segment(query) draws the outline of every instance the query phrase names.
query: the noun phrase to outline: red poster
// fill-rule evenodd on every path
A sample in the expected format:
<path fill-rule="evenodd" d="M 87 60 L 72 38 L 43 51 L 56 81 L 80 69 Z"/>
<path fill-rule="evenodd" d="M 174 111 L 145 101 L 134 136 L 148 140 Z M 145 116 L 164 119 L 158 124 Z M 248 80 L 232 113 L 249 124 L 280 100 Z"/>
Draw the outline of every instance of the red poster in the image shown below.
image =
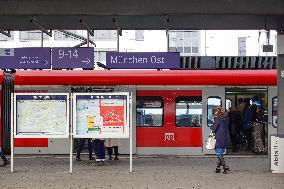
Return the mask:
<path fill-rule="evenodd" d="M 100 114 L 103 118 L 103 126 L 124 126 L 124 110 L 124 106 L 101 106 L 100 109 Z"/>

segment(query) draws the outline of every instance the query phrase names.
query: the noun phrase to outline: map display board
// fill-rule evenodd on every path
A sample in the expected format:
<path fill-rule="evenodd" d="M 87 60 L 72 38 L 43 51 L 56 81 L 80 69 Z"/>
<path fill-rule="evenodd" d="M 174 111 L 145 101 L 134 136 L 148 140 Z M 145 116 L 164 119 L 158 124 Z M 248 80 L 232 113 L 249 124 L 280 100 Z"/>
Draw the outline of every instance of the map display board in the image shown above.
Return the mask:
<path fill-rule="evenodd" d="M 16 93 L 14 100 L 14 122 L 15 130 L 14 128 L 15 138 L 69 138 L 69 93 L 20 93 Z"/>
<path fill-rule="evenodd" d="M 84 93 L 74 94 L 73 107 L 73 133 L 75 138 L 129 138 L 129 105 L 128 107 L 129 99 L 129 93 L 121 92 L 116 93 Z"/>

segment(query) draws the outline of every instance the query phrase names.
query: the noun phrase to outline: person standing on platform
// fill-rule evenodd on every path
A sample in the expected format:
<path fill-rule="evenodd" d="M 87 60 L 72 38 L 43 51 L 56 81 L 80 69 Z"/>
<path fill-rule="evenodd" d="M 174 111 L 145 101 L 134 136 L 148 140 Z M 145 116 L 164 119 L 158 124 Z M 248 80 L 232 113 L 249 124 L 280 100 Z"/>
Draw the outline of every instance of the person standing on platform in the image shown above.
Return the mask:
<path fill-rule="evenodd" d="M 1 149 L 1 146 L 0 149 L 0 157 L 2 158 L 3 162 L 4 162 L 2 166 L 5 166 L 9 164 L 9 162 L 5 155 L 4 154 Z"/>
<path fill-rule="evenodd" d="M 96 156 L 96 160 L 95 165 L 99 166 L 104 165 L 105 157 L 105 148 L 104 144 L 105 140 L 101 139 L 92 139 L 93 148 L 94 148 Z"/>
<path fill-rule="evenodd" d="M 79 138 L 79 143 L 77 149 L 76 159 L 77 161 L 81 161 L 80 155 L 82 150 L 85 143 L 86 138 L 81 138 L 80 140 Z M 88 141 L 88 146 L 89 156 L 89 160 L 94 160 L 96 159 L 92 157 L 92 152 L 93 152 L 92 148 L 92 144 L 91 139 L 87 139 Z"/>
<path fill-rule="evenodd" d="M 251 105 L 252 115 L 252 148 L 253 152 L 257 153 L 258 154 L 263 154 L 265 150 L 264 144 L 262 138 L 263 133 L 264 115 L 264 109 L 260 100 L 256 95 L 252 100 L 253 100 L 252 107 Z"/>
<path fill-rule="evenodd" d="M 230 171 L 229 167 L 227 166 L 224 158 L 224 154 L 226 149 L 230 143 L 229 132 L 228 127 L 229 123 L 229 119 L 224 110 L 222 107 L 218 107 L 216 110 L 214 119 L 214 123 L 212 127 L 211 128 L 212 132 L 215 133 L 216 139 L 215 151 L 218 158 L 217 165 L 215 172 L 220 174 L 221 168 L 219 167 L 223 166 L 223 173 L 225 174 L 229 172 L 227 171 Z"/>
<path fill-rule="evenodd" d="M 239 107 L 231 107 L 229 113 L 228 112 L 229 122 L 229 131 L 232 145 L 233 149 L 232 150 L 233 152 L 237 152 L 238 150 L 238 138 L 240 130 L 241 122 L 241 111 L 237 108 Z"/>
<path fill-rule="evenodd" d="M 252 116 L 251 106 L 250 102 L 250 98 L 246 98 L 245 100 L 244 98 L 245 106 L 243 111 L 242 122 L 242 130 L 246 138 L 247 142 L 247 150 L 251 150 L 252 148 Z"/>
<path fill-rule="evenodd" d="M 105 144 L 109 158 L 109 160 L 112 160 L 113 150 L 114 152 L 114 160 L 119 160 L 118 155 L 119 155 L 118 150 L 118 140 L 115 138 L 108 138 L 110 139 L 106 139 Z"/>

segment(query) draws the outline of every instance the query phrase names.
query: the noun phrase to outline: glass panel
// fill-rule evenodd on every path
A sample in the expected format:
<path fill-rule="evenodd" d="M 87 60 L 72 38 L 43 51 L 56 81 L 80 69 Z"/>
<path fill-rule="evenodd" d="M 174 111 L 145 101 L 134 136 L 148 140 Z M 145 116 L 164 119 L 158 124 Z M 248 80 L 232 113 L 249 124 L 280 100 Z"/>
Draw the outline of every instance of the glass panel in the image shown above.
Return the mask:
<path fill-rule="evenodd" d="M 135 40 L 138 41 L 144 41 L 144 30 L 136 30 L 135 33 Z"/>
<path fill-rule="evenodd" d="M 39 30 L 34 30 L 30 31 L 20 31 L 19 34 L 19 39 L 22 40 L 41 40 L 41 31 Z M 48 39 L 48 37 L 44 32 L 43 35 L 43 39 Z"/>
<path fill-rule="evenodd" d="M 177 48 L 175 47 L 169 47 L 169 52 L 177 52 Z"/>
<path fill-rule="evenodd" d="M 185 47 L 184 49 L 184 53 L 191 53 L 191 47 Z"/>
<path fill-rule="evenodd" d="M 177 47 L 177 52 L 183 53 L 183 47 Z"/>
<path fill-rule="evenodd" d="M 183 47 L 183 39 L 178 39 L 176 42 L 176 46 L 179 47 Z"/>
<path fill-rule="evenodd" d="M 176 40 L 170 40 L 169 43 L 169 47 L 176 47 Z"/>
<path fill-rule="evenodd" d="M 191 38 L 191 33 L 193 32 L 189 31 L 188 32 L 184 32 L 184 38 Z"/>
<path fill-rule="evenodd" d="M 163 124 L 163 101 L 162 97 L 151 97 L 147 96 L 149 97 L 137 97 L 136 114 L 136 123 L 137 127 L 161 127 Z"/>
<path fill-rule="evenodd" d="M 273 97 L 272 100 L 272 125 L 273 127 L 277 127 L 278 115 L 278 101 L 277 97 Z"/>
<path fill-rule="evenodd" d="M 221 98 L 219 97 L 209 97 L 207 100 L 207 124 L 210 128 L 213 125 L 214 121 L 214 114 L 217 108 L 217 107 L 221 106 Z"/>
<path fill-rule="evenodd" d="M 172 40 L 176 40 L 176 33 L 174 32 L 169 32 L 169 39 Z"/>
<path fill-rule="evenodd" d="M 176 32 L 176 38 L 183 38 L 183 32 Z"/>
<path fill-rule="evenodd" d="M 176 100 L 176 126 L 179 127 L 201 127 L 202 123 L 202 97 L 200 96 L 192 96 L 190 97 L 177 97 Z"/>
<path fill-rule="evenodd" d="M 100 51 L 99 50 L 98 55 L 99 61 L 104 61 L 102 62 L 106 61 L 106 52 Z"/>
<path fill-rule="evenodd" d="M 198 53 L 198 47 L 192 47 L 192 53 Z"/>

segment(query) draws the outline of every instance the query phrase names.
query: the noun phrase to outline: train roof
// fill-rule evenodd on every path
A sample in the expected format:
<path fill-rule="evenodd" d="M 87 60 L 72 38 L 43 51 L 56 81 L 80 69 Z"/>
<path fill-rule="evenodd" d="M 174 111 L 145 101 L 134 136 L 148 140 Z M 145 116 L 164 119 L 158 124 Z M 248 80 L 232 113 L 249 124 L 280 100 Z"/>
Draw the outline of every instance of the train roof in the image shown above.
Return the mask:
<path fill-rule="evenodd" d="M 217 85 L 230 86 L 259 85 L 264 86 L 277 85 L 277 70 L 20 70 L 15 73 L 15 79 L 14 81 L 15 85 Z"/>

